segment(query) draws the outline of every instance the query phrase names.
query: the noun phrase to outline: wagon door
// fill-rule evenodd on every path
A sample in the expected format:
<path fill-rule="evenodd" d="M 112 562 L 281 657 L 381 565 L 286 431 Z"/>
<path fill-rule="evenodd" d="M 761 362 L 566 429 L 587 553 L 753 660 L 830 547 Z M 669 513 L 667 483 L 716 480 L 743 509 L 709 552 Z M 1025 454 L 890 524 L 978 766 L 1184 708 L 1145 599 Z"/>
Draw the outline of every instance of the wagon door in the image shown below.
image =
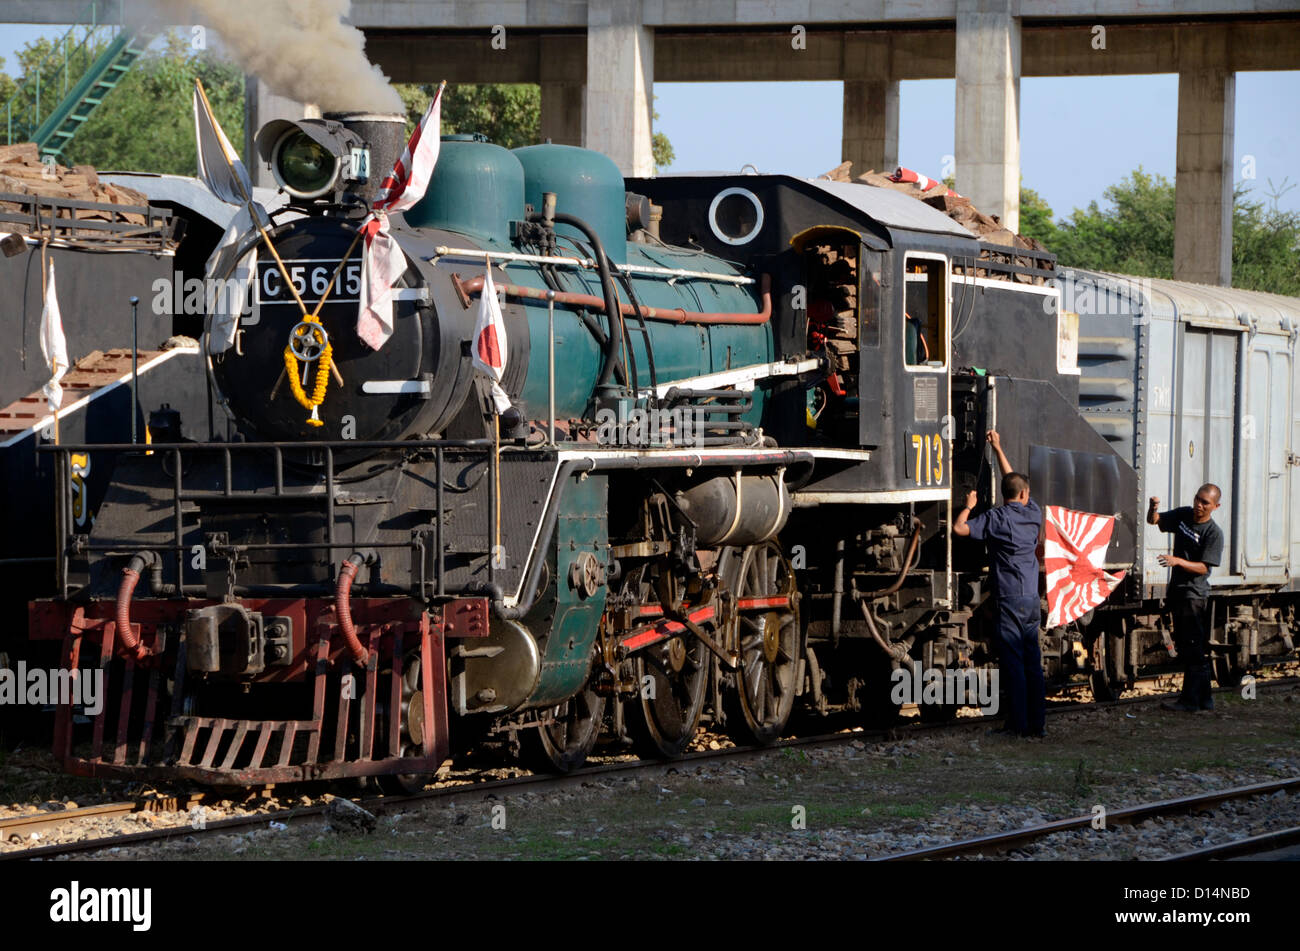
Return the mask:
<path fill-rule="evenodd" d="M 1290 471 L 1292 416 L 1292 356 L 1289 337 L 1254 333 L 1245 342 L 1244 409 L 1239 436 L 1240 453 L 1238 493 L 1243 531 L 1244 574 L 1247 581 L 1283 581 L 1287 575 L 1290 539 L 1291 478 Z"/>
<path fill-rule="evenodd" d="M 1182 338 L 1174 433 L 1170 453 L 1175 475 L 1173 495 L 1164 507 L 1169 508 L 1188 505 L 1200 486 L 1208 482 L 1220 485 L 1226 497 L 1232 493 L 1234 448 L 1237 444 L 1238 346 L 1244 344 L 1240 332 L 1215 330 L 1183 323 L 1180 329 Z M 1231 555 L 1235 544 L 1231 500 L 1225 497 L 1225 503 L 1215 518 L 1224 533 L 1224 560 L 1212 577 L 1217 579 L 1240 571 L 1240 566 Z"/>

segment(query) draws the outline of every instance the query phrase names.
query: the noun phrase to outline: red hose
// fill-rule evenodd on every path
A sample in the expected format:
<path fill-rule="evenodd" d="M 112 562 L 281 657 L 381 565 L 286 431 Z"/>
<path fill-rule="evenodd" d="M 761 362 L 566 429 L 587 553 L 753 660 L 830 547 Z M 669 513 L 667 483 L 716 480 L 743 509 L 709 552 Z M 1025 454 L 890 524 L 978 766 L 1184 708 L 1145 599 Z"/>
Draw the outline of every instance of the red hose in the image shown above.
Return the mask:
<path fill-rule="evenodd" d="M 116 605 L 116 632 L 126 650 L 133 653 L 136 659 L 140 660 L 147 656 L 149 652 L 143 643 L 133 632 L 130 619 L 130 605 L 133 593 L 140 576 L 140 572 L 127 566 L 123 571 L 123 576 L 119 588 Z"/>
<path fill-rule="evenodd" d="M 640 314 L 645 318 L 680 323 L 689 323 L 709 325 L 762 325 L 770 320 L 772 308 L 769 275 L 765 274 L 761 278 L 762 310 L 757 313 L 724 312 L 718 313 L 691 311 L 678 308 L 662 309 L 640 306 Z M 556 302 L 578 306 L 602 312 L 606 309 L 604 299 L 593 295 L 556 291 L 553 296 Z M 496 284 L 497 289 L 512 297 L 545 301 L 549 299 L 550 290 L 510 284 Z M 481 292 L 485 280 L 481 275 L 463 281 L 453 275 L 453 282 L 464 299 L 468 302 L 468 295 Z M 629 304 L 620 304 L 620 311 L 626 317 L 634 317 L 638 312 Z"/>
<path fill-rule="evenodd" d="M 339 626 L 355 661 L 360 666 L 365 666 L 369 658 L 369 652 L 361 643 L 357 635 L 350 611 L 350 593 L 352 584 L 359 567 L 357 563 L 349 559 L 341 566 L 336 591 L 336 610 Z"/>

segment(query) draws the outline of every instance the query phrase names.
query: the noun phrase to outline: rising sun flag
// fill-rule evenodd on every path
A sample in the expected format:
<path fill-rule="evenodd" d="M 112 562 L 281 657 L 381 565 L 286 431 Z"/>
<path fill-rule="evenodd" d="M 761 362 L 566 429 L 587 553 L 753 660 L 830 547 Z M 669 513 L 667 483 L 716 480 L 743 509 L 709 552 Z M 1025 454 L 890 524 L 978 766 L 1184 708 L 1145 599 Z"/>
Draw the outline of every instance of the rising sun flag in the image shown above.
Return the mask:
<path fill-rule="evenodd" d="M 1045 537 L 1044 556 L 1049 613 L 1048 627 L 1059 627 L 1079 618 L 1103 602 L 1124 577 L 1124 571 L 1114 575 L 1104 570 L 1105 556 L 1113 530 L 1115 517 L 1080 512 L 1059 506 L 1047 506 L 1045 510 Z"/>
<path fill-rule="evenodd" d="M 426 191 L 439 155 L 441 134 L 441 97 L 445 82 L 440 85 L 424 116 L 412 133 L 403 153 L 388 176 L 381 183 L 381 190 L 373 203 L 371 213 L 360 227 L 365 241 L 361 298 L 356 331 L 360 339 L 373 349 L 378 351 L 393 333 L 393 288 L 405 272 L 407 265 L 405 253 L 389 233 L 388 214 L 407 210 L 417 203 Z"/>

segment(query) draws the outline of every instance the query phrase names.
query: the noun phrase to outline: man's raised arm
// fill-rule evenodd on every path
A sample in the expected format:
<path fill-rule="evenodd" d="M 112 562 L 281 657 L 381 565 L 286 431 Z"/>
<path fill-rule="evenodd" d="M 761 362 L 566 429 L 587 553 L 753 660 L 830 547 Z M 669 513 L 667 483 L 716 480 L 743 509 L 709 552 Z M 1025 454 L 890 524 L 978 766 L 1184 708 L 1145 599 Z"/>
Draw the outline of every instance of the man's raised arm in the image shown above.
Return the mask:
<path fill-rule="evenodd" d="M 1012 472 L 1013 468 L 1006 456 L 1001 446 L 1000 437 L 996 430 L 989 430 L 987 433 L 987 440 L 993 449 L 996 455 L 1001 474 L 1005 475 Z"/>

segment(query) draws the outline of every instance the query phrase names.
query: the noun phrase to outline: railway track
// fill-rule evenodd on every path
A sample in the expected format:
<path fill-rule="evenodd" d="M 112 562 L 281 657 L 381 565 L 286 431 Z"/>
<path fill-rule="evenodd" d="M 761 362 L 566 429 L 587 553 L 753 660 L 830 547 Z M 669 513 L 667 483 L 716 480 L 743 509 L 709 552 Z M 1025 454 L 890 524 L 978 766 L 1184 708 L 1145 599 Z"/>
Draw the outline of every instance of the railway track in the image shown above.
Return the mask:
<path fill-rule="evenodd" d="M 1264 854 L 1293 846 L 1300 845 L 1300 825 L 1244 838 L 1166 857 L 1163 861 L 1186 862 L 1231 859 Z"/>
<path fill-rule="evenodd" d="M 1094 828 L 1095 816 L 1086 815 L 1058 820 L 1013 830 L 881 856 L 874 861 L 908 861 L 944 859 L 970 855 L 1003 854 L 1057 833 Z M 1156 817 L 1203 811 L 1225 802 L 1272 794 L 1281 791 L 1291 794 L 1300 793 L 1300 778 L 1289 778 L 1133 806 L 1106 812 L 1104 830 L 1109 830 L 1115 826 L 1136 824 Z M 1182 854 L 1173 858 L 1185 860 L 1224 857 L 1235 854 L 1248 854 L 1232 850 L 1245 847 L 1244 840 Z M 1264 851 L 1287 843 L 1281 842 L 1256 851 Z M 1271 841 L 1271 834 L 1251 838 Z M 1296 835 L 1296 841 L 1300 841 L 1300 830 L 1291 829 Z"/>
<path fill-rule="evenodd" d="M 625 760 L 588 766 L 565 775 L 535 774 L 503 779 L 472 779 L 411 794 L 363 798 L 357 803 L 376 816 L 393 814 L 432 801 L 449 803 L 461 798 L 481 799 L 485 796 L 524 791 L 544 793 L 606 777 L 653 769 L 668 770 L 721 759 L 733 760 L 760 757 L 784 750 L 866 741 L 890 741 L 925 732 L 987 731 L 996 718 L 965 717 L 941 723 L 905 723 L 882 729 L 855 729 L 788 739 L 766 746 L 737 746 L 693 752 L 671 761 Z M 178 837 L 235 831 L 263 826 L 270 822 L 288 824 L 322 816 L 328 805 L 316 804 L 271 812 L 262 812 L 203 822 L 201 827 L 183 824 L 0 853 L 0 861 L 44 858 L 114 848 L 127 848 Z M 0 840 L 46 833 L 83 820 L 122 817 L 138 811 L 182 813 L 210 799 L 205 793 L 194 793 L 123 802 L 0 820 Z M 1088 816 L 891 856 L 883 858 L 942 858 L 1007 841 L 1007 848 L 1055 832 L 1086 826 L 1092 819 Z M 1173 694 L 1151 694 L 1104 702 L 1059 702 L 1048 706 L 1049 719 L 1067 713 L 1102 707 L 1122 708 L 1156 704 L 1172 698 Z M 1256 688 L 1269 690 L 1292 686 L 1300 677 L 1261 681 Z M 1233 692 L 1233 688 L 1220 688 L 1219 693 Z"/>

